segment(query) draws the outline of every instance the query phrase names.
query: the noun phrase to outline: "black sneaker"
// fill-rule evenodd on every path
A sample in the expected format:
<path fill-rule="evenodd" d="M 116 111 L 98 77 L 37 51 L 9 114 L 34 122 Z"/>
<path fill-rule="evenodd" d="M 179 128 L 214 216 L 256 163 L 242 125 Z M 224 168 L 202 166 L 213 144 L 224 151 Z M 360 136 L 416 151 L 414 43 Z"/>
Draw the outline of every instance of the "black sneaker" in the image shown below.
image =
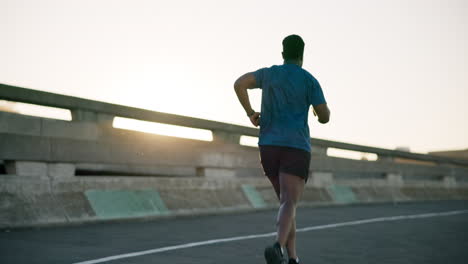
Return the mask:
<path fill-rule="evenodd" d="M 290 258 L 288 264 L 299 264 L 299 263 L 296 259 Z"/>
<path fill-rule="evenodd" d="M 267 264 L 287 264 L 287 260 L 284 257 L 281 248 L 280 244 L 277 242 L 270 246 L 266 247 L 264 251 L 264 256 L 267 262 Z"/>

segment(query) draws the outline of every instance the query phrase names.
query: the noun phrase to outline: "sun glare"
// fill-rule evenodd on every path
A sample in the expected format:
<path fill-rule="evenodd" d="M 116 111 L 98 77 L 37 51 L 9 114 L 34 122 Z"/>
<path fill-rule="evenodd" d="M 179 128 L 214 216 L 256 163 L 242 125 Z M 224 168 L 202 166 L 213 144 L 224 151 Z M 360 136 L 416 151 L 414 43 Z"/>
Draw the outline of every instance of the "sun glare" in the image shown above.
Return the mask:
<path fill-rule="evenodd" d="M 213 139 L 212 132 L 209 130 L 200 129 L 159 123 L 139 120 L 120 117 L 114 117 L 113 127 L 116 128 L 131 130 L 149 133 L 167 136 L 185 138 L 206 141 L 212 141 Z"/>
<path fill-rule="evenodd" d="M 378 157 L 375 153 L 369 153 L 354 151 L 341 149 L 333 148 L 328 148 L 327 151 L 327 155 L 333 157 L 344 158 L 348 159 L 361 160 L 376 161 Z"/>
<path fill-rule="evenodd" d="M 258 137 L 246 136 L 245 137 L 244 135 L 240 137 L 240 145 L 256 147 L 258 147 Z"/>
<path fill-rule="evenodd" d="M 0 100 L 0 111 L 2 111 L 14 113 L 31 116 L 47 118 L 63 120 L 67 121 L 71 121 L 72 119 L 70 110 L 59 108 L 23 103 Z"/>

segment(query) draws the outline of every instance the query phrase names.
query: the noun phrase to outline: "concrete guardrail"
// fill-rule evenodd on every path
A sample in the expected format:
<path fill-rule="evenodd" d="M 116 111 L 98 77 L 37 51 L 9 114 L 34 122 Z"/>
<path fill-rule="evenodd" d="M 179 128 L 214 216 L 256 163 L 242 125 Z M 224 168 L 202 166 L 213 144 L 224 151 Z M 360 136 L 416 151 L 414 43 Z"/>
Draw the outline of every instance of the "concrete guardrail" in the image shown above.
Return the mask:
<path fill-rule="evenodd" d="M 214 213 L 275 207 L 277 203 L 276 198 L 260 167 L 257 148 L 239 145 L 241 135 L 258 136 L 258 129 L 207 120 L 146 110 L 0 84 L 0 100 L 34 104 L 71 110 L 72 121 L 67 121 L 28 116 L 0 111 L 0 228 L 5 228 L 142 218 L 163 217 L 199 213 Z M 312 138 L 313 147 L 310 180 L 303 198 L 304 204 L 313 205 L 347 204 L 352 203 L 418 201 L 441 199 L 468 199 L 468 160 L 457 159 L 378 148 Z M 115 116 L 208 130 L 213 134 L 213 142 L 170 137 L 114 128 L 112 124 Z M 327 156 L 328 147 L 376 154 L 379 158 L 375 161 L 345 159 Z"/>

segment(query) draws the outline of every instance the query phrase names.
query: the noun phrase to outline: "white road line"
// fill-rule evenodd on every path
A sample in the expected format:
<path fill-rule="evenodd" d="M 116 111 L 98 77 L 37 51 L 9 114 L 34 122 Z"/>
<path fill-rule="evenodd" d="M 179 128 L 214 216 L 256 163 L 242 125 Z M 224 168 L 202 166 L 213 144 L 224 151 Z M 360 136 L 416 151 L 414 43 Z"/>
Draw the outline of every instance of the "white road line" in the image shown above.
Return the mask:
<path fill-rule="evenodd" d="M 250 235 L 233 237 L 227 238 L 215 239 L 184 244 L 164 247 L 148 250 L 118 255 L 92 260 L 74 263 L 75 264 L 92 264 L 106 262 L 119 259 L 134 257 L 145 255 L 182 249 L 206 245 L 230 242 L 235 241 L 252 239 L 266 237 L 271 237 L 276 235 L 276 231 L 275 232 L 267 233 Z M 300 228 L 295 232 L 305 232 L 315 230 L 320 230 L 340 227 L 366 224 L 380 222 L 395 221 L 409 219 L 431 218 L 432 217 L 448 216 L 468 213 L 468 210 L 460 210 L 456 211 L 450 211 L 446 212 L 430 213 L 411 215 L 407 215 L 384 217 L 367 219 L 331 224 Z"/>

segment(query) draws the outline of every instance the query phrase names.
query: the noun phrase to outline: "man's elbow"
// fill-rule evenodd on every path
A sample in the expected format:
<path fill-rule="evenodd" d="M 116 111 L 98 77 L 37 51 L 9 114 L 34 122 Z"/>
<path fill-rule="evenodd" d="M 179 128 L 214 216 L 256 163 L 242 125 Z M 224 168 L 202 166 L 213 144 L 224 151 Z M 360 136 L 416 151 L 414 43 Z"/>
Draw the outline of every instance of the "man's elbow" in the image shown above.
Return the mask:
<path fill-rule="evenodd" d="M 325 124 L 329 122 L 330 118 L 330 112 L 328 111 L 327 113 L 321 116 L 320 115 L 318 120 L 321 124 Z"/>
<path fill-rule="evenodd" d="M 328 117 L 327 119 L 320 119 L 318 120 L 321 124 L 325 124 L 329 122 L 329 121 Z"/>
<path fill-rule="evenodd" d="M 256 83 L 255 76 L 251 73 L 246 73 L 237 79 L 234 84 L 234 89 L 237 91 L 251 89 L 256 87 Z"/>
<path fill-rule="evenodd" d="M 235 81 L 234 86 L 234 90 L 237 91 L 243 88 L 242 87 L 240 80 L 239 82 L 239 79 Z"/>

